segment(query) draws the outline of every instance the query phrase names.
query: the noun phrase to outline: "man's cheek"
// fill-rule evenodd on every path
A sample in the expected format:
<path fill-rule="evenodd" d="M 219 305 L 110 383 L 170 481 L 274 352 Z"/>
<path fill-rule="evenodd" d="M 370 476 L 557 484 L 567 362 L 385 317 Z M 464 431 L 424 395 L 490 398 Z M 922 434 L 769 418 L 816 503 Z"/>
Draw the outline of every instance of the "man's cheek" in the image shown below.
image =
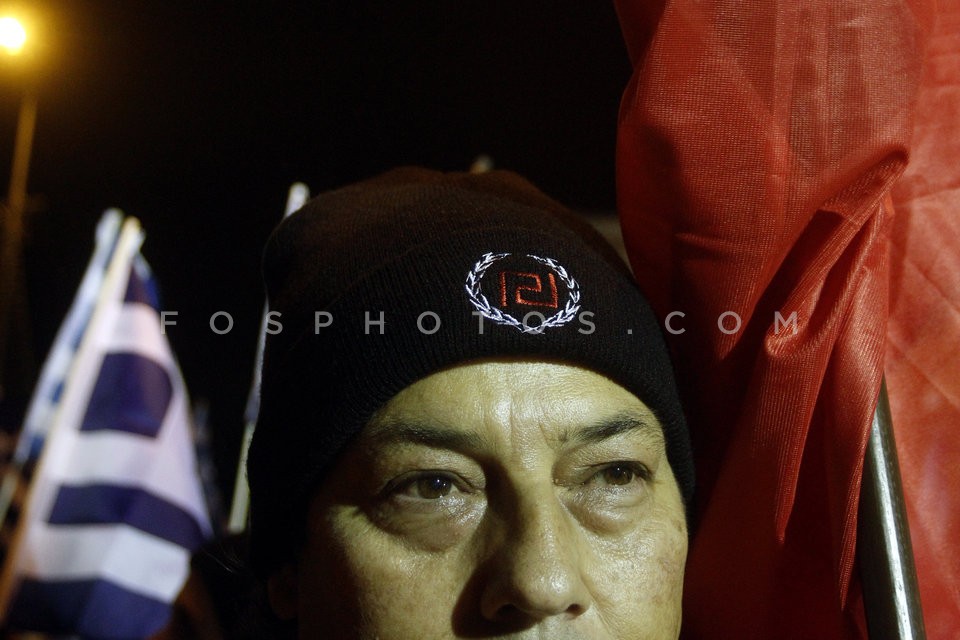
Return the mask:
<path fill-rule="evenodd" d="M 390 560 L 381 557 L 382 562 L 357 566 L 355 579 L 359 587 L 357 598 L 362 617 L 363 636 L 382 640 L 399 640 L 407 638 L 440 638 L 449 636 L 453 612 L 461 587 L 453 578 L 449 568 L 418 559 L 394 557 Z"/>
<path fill-rule="evenodd" d="M 664 518 L 649 522 L 637 529 L 634 534 L 619 540 L 609 540 L 593 547 L 587 569 L 598 612 L 608 624 L 613 637 L 633 640 L 643 638 L 675 638 L 679 629 L 684 571 L 687 549 L 686 529 L 682 519 Z"/>

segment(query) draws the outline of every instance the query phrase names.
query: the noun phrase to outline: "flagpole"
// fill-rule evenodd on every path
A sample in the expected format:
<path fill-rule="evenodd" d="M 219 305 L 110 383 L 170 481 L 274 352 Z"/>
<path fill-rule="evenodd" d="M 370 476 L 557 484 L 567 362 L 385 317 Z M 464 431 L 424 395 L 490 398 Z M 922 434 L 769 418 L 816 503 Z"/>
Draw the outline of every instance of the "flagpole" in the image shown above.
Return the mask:
<path fill-rule="evenodd" d="M 869 637 L 878 640 L 923 640 L 926 636 L 915 564 L 911 541 L 885 378 L 881 385 L 866 452 L 862 479 L 857 551 L 863 588 L 863 597 Z"/>
<path fill-rule="evenodd" d="M 245 423 L 236 475 L 232 502 L 227 527 L 228 533 L 237 534 L 245 531 L 249 507 L 249 489 L 245 474 L 248 451 L 255 427 L 259 411 L 259 395 L 268 309 L 265 305 L 262 317 L 257 349 L 253 378 L 244 415 Z M 309 189 L 305 184 L 298 182 L 290 186 L 284 214 L 284 219 L 303 206 L 309 197 Z"/>
<path fill-rule="evenodd" d="M 124 222 L 95 306 L 87 327 L 96 327 L 113 301 L 114 295 L 128 276 L 132 259 L 142 244 L 144 237 L 139 221 L 135 218 L 127 218 Z M 39 491 L 37 482 L 32 482 L 25 503 L 25 509 L 21 515 L 8 551 L 0 582 L 0 619 L 6 619 L 13 591 L 21 544 L 36 507 L 35 495 Z M 47 438 L 52 440 L 62 422 L 59 418 L 65 409 L 67 395 L 71 394 L 72 376 L 68 375 L 64 387 L 64 400 L 56 409 Z M 85 331 L 74 362 L 81 362 L 85 353 L 96 347 L 94 342 L 96 338 L 95 331 Z M 34 477 L 41 478 L 52 457 L 51 447 L 45 446 L 38 462 Z M 89 383 L 93 381 L 79 381 Z"/>

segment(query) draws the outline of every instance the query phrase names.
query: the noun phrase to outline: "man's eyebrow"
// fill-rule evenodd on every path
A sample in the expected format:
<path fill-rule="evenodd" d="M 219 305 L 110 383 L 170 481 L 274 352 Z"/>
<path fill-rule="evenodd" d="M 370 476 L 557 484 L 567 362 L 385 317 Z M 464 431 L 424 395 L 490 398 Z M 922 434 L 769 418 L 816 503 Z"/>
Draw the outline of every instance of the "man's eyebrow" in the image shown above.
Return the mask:
<path fill-rule="evenodd" d="M 383 446 L 414 443 L 434 448 L 451 450 L 463 452 L 485 450 L 489 443 L 479 433 L 449 428 L 442 425 L 411 421 L 389 421 L 375 426 L 368 439 L 369 444 L 376 446 Z"/>
<path fill-rule="evenodd" d="M 662 429 L 655 418 L 647 417 L 634 413 L 623 413 L 590 425 L 566 432 L 561 437 L 561 442 L 571 442 L 575 444 L 593 444 L 624 434 L 637 431 L 661 441 L 664 439 Z"/>

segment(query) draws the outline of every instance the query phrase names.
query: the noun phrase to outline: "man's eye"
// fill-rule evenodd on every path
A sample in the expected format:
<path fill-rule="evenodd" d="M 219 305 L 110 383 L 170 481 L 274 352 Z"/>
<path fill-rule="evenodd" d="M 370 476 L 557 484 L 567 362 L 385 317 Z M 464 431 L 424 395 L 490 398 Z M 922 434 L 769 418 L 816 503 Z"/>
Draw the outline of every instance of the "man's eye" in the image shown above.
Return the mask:
<path fill-rule="evenodd" d="M 418 496 L 425 499 L 437 499 L 445 496 L 449 494 L 453 487 L 453 483 L 450 479 L 440 476 L 431 476 L 416 480 L 414 484 Z"/>
<path fill-rule="evenodd" d="M 590 480 L 592 482 L 598 482 L 606 485 L 615 486 L 623 486 L 628 485 L 638 479 L 649 479 L 649 473 L 646 468 L 637 463 L 623 462 L 618 462 L 607 466 L 596 473 Z"/>
<path fill-rule="evenodd" d="M 411 478 L 398 484 L 395 489 L 395 493 L 415 498 L 427 500 L 435 500 L 448 496 L 456 487 L 454 480 L 447 476 L 439 474 L 432 474 Z"/>

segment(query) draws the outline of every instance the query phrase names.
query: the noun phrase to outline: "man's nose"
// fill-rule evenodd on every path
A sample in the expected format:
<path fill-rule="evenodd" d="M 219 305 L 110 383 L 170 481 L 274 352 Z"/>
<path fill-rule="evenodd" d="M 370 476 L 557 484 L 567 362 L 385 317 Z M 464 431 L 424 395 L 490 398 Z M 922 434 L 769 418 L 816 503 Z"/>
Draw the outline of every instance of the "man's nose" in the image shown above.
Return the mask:
<path fill-rule="evenodd" d="M 481 598 L 481 613 L 489 621 L 520 622 L 560 615 L 575 617 L 584 613 L 592 605 L 592 598 L 583 578 L 581 546 L 575 524 L 552 490 L 537 495 L 528 491 L 518 498 L 511 514 L 504 514 L 502 536 L 498 547 L 490 561 L 491 570 Z"/>

